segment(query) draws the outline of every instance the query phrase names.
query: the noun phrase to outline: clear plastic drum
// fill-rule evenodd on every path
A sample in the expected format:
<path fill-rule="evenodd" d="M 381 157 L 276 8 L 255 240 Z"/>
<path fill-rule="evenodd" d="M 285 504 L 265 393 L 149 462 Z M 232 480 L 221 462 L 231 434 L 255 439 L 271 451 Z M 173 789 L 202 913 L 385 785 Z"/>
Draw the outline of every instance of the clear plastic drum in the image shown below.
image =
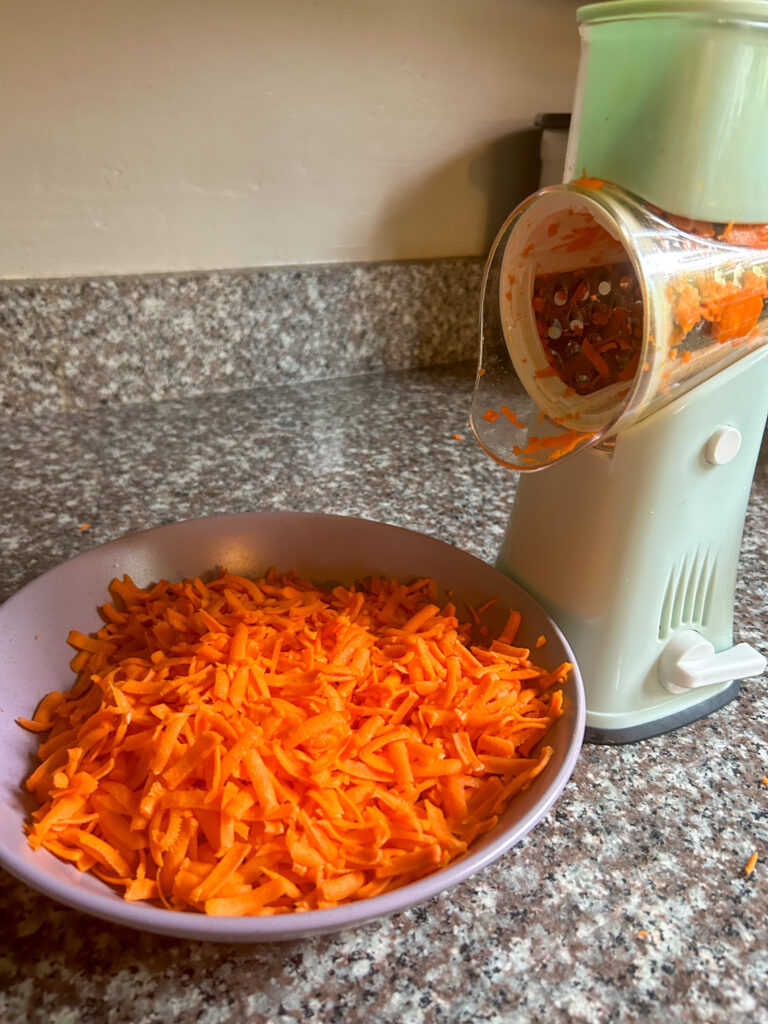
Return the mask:
<path fill-rule="evenodd" d="M 489 257 L 483 286 L 480 360 L 472 406 L 472 425 L 479 442 L 495 459 L 516 470 L 535 470 L 592 445 L 611 446 L 620 430 L 672 401 L 768 340 L 768 226 L 758 225 L 707 224 L 674 218 L 609 183 L 584 180 L 541 190 L 518 207 L 503 226 Z"/>

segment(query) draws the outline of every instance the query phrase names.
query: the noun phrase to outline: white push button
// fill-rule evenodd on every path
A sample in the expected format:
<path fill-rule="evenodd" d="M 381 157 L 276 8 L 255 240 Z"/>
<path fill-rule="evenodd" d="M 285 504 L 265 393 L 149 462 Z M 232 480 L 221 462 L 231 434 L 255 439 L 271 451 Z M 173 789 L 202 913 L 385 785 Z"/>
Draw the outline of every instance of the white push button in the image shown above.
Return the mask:
<path fill-rule="evenodd" d="M 732 461 L 739 452 L 742 441 L 742 435 L 737 428 L 730 426 L 722 426 L 711 435 L 705 447 L 705 456 L 708 462 L 714 465 L 725 465 Z"/>

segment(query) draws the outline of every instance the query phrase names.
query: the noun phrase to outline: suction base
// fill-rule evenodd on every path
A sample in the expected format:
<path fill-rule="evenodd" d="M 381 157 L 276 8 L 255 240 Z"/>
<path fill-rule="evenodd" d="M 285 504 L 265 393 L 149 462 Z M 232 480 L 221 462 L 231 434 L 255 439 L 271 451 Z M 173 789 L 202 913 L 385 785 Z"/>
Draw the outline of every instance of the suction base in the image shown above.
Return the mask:
<path fill-rule="evenodd" d="M 613 729 L 589 725 L 589 712 L 587 712 L 587 723 L 585 731 L 585 742 L 603 745 L 616 745 L 636 742 L 672 731 L 708 715 L 724 706 L 737 696 L 741 687 L 741 680 L 735 680 L 711 697 L 678 712 L 633 726 Z"/>

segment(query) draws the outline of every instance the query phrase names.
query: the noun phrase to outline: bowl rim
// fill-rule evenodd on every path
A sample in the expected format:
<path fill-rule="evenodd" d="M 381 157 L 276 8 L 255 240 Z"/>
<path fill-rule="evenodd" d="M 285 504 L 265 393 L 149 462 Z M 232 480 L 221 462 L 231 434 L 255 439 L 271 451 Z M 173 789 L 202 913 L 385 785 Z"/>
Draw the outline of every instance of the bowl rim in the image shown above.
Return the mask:
<path fill-rule="evenodd" d="M 181 520 L 129 533 L 71 557 L 32 580 L 0 605 L 0 625 L 9 608 L 13 610 L 34 589 L 44 589 L 55 575 L 117 548 L 165 533 L 216 522 L 223 527 L 236 521 L 243 525 L 276 516 L 297 522 L 321 519 L 351 522 L 401 532 L 432 546 L 438 545 L 501 576 L 544 614 L 573 665 L 567 692 L 572 703 L 574 723 L 557 773 L 545 792 L 524 815 L 474 853 L 470 852 L 423 879 L 368 899 L 350 902 L 332 908 L 270 916 L 220 917 L 162 908 L 139 902 L 127 902 L 105 884 L 104 895 L 86 890 L 72 890 L 64 881 L 34 869 L 0 841 L 0 865 L 21 882 L 63 904 L 112 923 L 160 935 L 197 940 L 235 943 L 285 941 L 312 935 L 344 930 L 409 909 L 448 889 L 493 863 L 526 836 L 554 805 L 572 775 L 583 742 L 586 709 L 582 677 L 570 647 L 561 630 L 533 596 L 499 570 L 468 552 L 428 534 L 362 517 L 306 512 L 259 511 L 224 514 Z"/>

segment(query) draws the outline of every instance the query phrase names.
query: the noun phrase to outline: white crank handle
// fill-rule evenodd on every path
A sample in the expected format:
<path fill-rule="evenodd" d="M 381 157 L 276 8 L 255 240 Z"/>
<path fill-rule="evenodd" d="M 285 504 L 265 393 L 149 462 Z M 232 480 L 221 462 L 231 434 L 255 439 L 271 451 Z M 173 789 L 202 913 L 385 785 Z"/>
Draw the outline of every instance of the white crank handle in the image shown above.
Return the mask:
<path fill-rule="evenodd" d="M 740 679 L 761 674 L 766 666 L 766 658 L 747 643 L 741 643 L 727 650 L 716 653 L 712 644 L 694 630 L 688 630 L 673 636 L 659 658 L 659 676 L 661 684 L 669 693 L 680 694 L 692 689 Z"/>

